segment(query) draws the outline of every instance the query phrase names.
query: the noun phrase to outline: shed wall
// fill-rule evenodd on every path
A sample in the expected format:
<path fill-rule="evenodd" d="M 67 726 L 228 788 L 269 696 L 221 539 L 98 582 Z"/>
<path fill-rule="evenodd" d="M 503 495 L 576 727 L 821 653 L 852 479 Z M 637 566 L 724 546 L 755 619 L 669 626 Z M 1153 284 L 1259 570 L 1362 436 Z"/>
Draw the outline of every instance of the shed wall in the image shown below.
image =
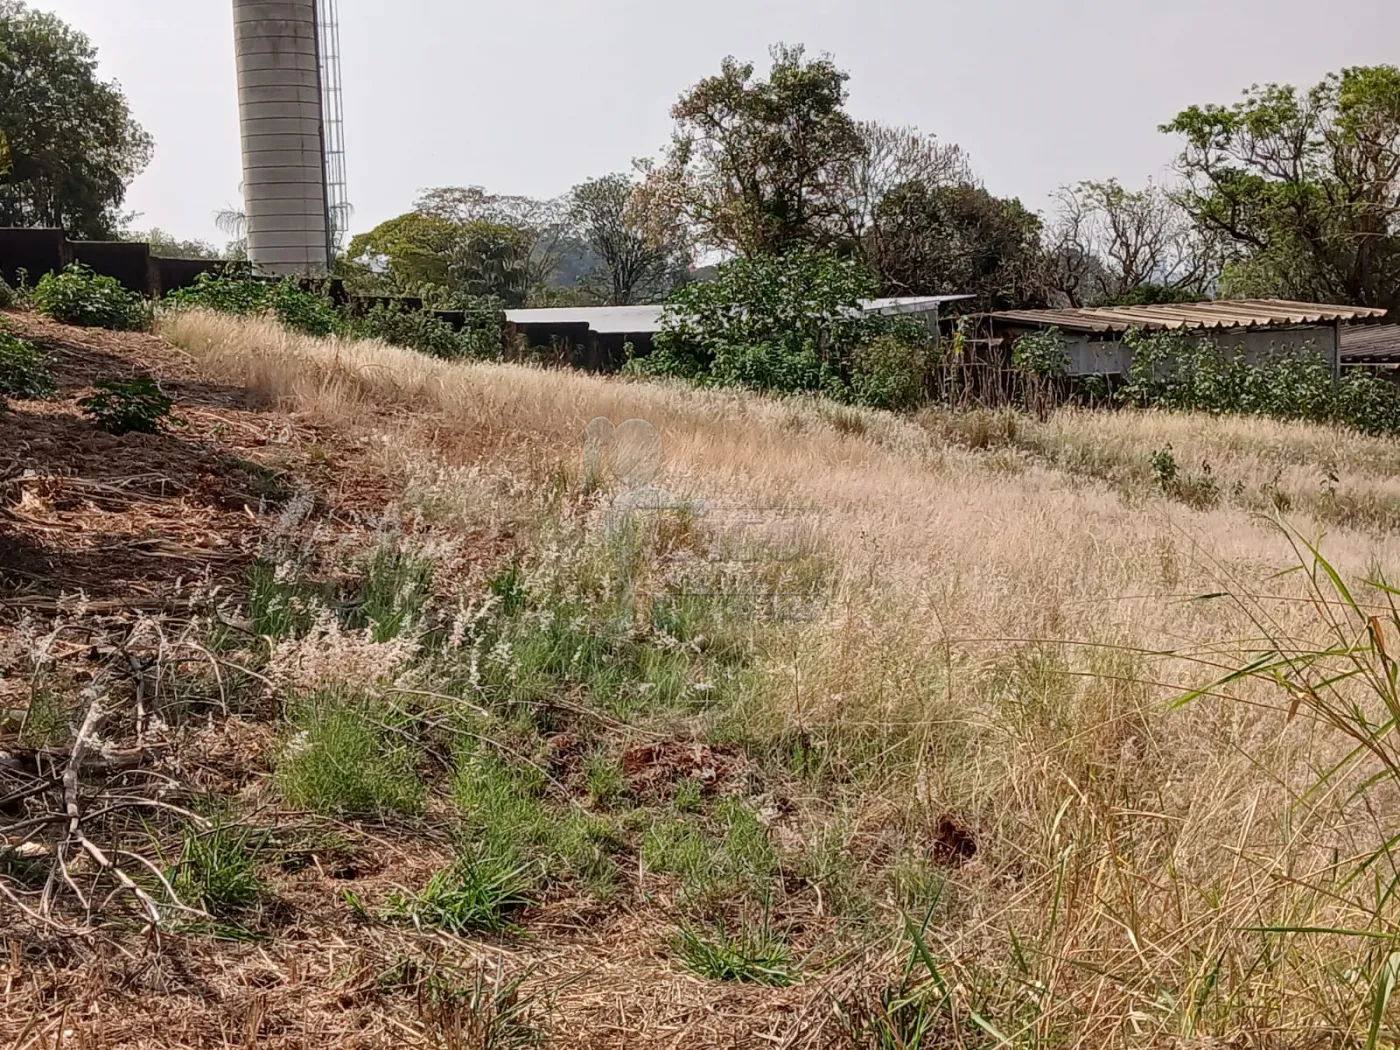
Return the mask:
<path fill-rule="evenodd" d="M 1224 349 L 1242 351 L 1247 364 L 1260 364 L 1270 353 L 1289 349 L 1296 350 L 1311 342 L 1330 363 L 1336 354 L 1336 331 L 1332 325 L 1305 328 L 1239 332 L 1231 331 L 1202 333 L 1201 338 L 1212 340 Z M 1077 376 L 1100 374 L 1127 374 L 1133 353 L 1119 340 L 1092 339 L 1088 334 L 1066 333 L 1065 337 L 1070 359 L 1070 375 Z"/>

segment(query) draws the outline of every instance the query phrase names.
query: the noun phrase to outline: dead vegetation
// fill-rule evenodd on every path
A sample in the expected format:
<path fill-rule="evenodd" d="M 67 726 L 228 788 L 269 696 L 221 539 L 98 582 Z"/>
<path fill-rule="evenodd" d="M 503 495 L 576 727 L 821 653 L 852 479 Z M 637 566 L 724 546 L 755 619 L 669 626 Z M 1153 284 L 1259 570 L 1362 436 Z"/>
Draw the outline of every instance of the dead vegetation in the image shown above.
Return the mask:
<path fill-rule="evenodd" d="M 1386 500 L 1394 443 L 1312 427 L 1157 415 L 900 417 L 773 399 L 503 366 L 447 364 L 383 346 L 291 337 L 271 323 L 192 313 L 166 319 L 161 338 L 85 334 L 13 316 L 54 358 L 58 394 L 0 415 L 0 691 L 5 713 L 0 798 L 8 956 L 0 1039 L 19 1047 L 738 1046 L 1355 1045 L 1386 1034 L 1393 1011 L 1383 980 L 1395 927 L 1393 896 L 1353 873 L 1388 866 L 1397 790 L 1359 747 L 1350 723 L 1309 702 L 1360 677 L 1279 690 L 1336 617 L 1388 617 L 1382 590 L 1350 607 L 1287 570 L 1298 554 L 1258 503 L 1335 525 L 1326 548 L 1341 578 L 1372 576 L 1400 551 L 1387 514 L 1326 512 Z M 661 494 L 683 505 L 622 528 L 608 510 L 622 483 L 591 489 L 581 471 L 584 425 L 597 416 L 650 419 L 666 442 Z M 156 375 L 188 424 L 166 436 L 101 436 L 73 408 L 98 373 Z M 1186 471 L 1209 460 L 1221 498 L 1188 507 L 1153 478 L 1152 453 L 1169 444 Z M 1292 654 L 1279 676 L 1248 674 L 1179 706 L 1171 701 L 1272 649 Z"/>

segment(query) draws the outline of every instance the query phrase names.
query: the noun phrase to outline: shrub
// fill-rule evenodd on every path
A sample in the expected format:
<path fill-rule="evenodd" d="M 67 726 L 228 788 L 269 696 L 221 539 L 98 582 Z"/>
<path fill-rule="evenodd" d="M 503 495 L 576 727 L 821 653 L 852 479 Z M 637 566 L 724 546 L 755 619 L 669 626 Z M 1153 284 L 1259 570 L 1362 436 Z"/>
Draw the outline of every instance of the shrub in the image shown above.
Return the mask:
<path fill-rule="evenodd" d="M 269 309 L 269 287 L 267 283 L 243 276 L 205 272 L 198 275 L 192 285 L 167 293 L 163 300 L 164 306 L 175 309 L 199 307 L 225 313 L 252 315 L 263 313 Z"/>
<path fill-rule="evenodd" d="M 1065 376 L 1069 370 L 1070 360 L 1066 345 L 1058 328 L 1052 327 L 1044 331 L 1025 334 L 1016 341 L 1013 352 L 1013 367 L 1024 375 L 1045 379 L 1053 379 Z"/>
<path fill-rule="evenodd" d="M 48 357 L 39 347 L 0 328 L 0 397 L 6 396 L 21 399 L 46 397 L 54 391 L 54 379 L 48 367 Z"/>
<path fill-rule="evenodd" d="M 298 702 L 291 712 L 290 722 L 295 732 L 287 744 L 276 769 L 276 780 L 289 802 L 322 813 L 340 816 L 375 816 L 386 812 L 417 813 L 422 809 L 427 793 L 417 771 L 418 754 L 402 731 L 404 716 L 383 705 L 330 693 L 319 693 Z"/>
<path fill-rule="evenodd" d="M 715 281 L 686 283 L 675 294 L 663 314 L 652 355 L 632 362 L 632 371 L 685 378 L 700 382 L 782 392 L 821 391 L 844 401 L 860 396 L 853 383 L 859 371 L 861 388 L 874 398 L 889 397 L 876 362 L 889 362 L 893 345 L 871 351 L 867 366 L 858 366 L 862 350 L 885 338 L 914 348 L 926 340 L 926 333 L 918 320 L 867 314 L 860 303 L 878 294 L 878 283 L 856 262 L 830 254 L 796 251 L 780 257 L 765 256 L 737 259 L 720 265 Z"/>
<path fill-rule="evenodd" d="M 852 399 L 858 404 L 872 408 L 895 410 L 907 410 L 917 406 L 922 396 L 926 374 L 926 360 L 922 348 L 894 335 L 883 335 L 857 349 L 852 362 L 851 377 Z"/>
<path fill-rule="evenodd" d="M 333 302 L 327 296 L 304 290 L 288 278 L 271 287 L 270 305 L 283 325 L 295 331 L 308 335 L 322 337 L 332 335 L 342 328 L 342 319 Z"/>
<path fill-rule="evenodd" d="M 59 322 L 72 325 L 120 330 L 143 330 L 150 325 L 150 309 L 142 296 L 127 289 L 114 278 L 97 274 L 83 264 L 73 263 L 60 273 L 49 273 L 41 277 L 32 295 L 33 303 L 39 312 Z"/>
<path fill-rule="evenodd" d="M 1348 368 L 1340 384 L 1334 381 L 1331 365 L 1311 342 L 1298 347 L 1275 348 L 1254 366 L 1239 352 L 1222 348 L 1212 340 L 1201 340 L 1184 333 L 1145 333 L 1130 331 L 1123 341 L 1133 352 L 1127 384 L 1117 393 L 1120 401 L 1139 406 L 1214 413 L 1230 412 L 1343 424 L 1371 434 L 1400 430 L 1400 387 L 1364 369 Z"/>
<path fill-rule="evenodd" d="M 163 301 L 167 307 L 175 309 L 198 307 L 232 314 L 253 316 L 272 312 L 288 328 L 307 335 L 326 336 L 340 330 L 342 323 L 339 313 L 328 297 L 303 289 L 292 279 L 270 282 L 247 276 L 204 273 L 198 276 L 193 285 L 167 294 Z"/>
<path fill-rule="evenodd" d="M 163 432 L 170 424 L 183 425 L 183 421 L 173 416 L 173 401 L 160 388 L 156 381 L 148 377 L 140 377 L 129 381 L 99 380 L 94 384 L 97 393 L 78 401 L 80 408 L 95 420 L 100 428 L 117 436 L 132 432 L 153 434 Z"/>
<path fill-rule="evenodd" d="M 1364 432 L 1374 434 L 1400 431 L 1400 387 L 1368 370 L 1361 368 L 1348 368 L 1337 394 L 1337 417 Z"/>
<path fill-rule="evenodd" d="M 17 294 L 13 288 L 0 275 L 0 309 L 6 309 L 15 305 L 17 300 Z"/>
<path fill-rule="evenodd" d="M 378 339 L 390 344 L 444 358 L 454 358 L 467 355 L 468 348 L 450 324 L 426 310 L 408 310 L 392 308 L 380 303 L 367 313 L 351 320 L 348 325 L 350 334 L 359 338 Z"/>
<path fill-rule="evenodd" d="M 1052 326 L 1045 331 L 1026 334 L 1016 341 L 1013 352 L 1013 366 L 1023 379 L 1026 404 L 1043 421 L 1057 400 L 1070 364 L 1069 352 L 1059 330 Z"/>

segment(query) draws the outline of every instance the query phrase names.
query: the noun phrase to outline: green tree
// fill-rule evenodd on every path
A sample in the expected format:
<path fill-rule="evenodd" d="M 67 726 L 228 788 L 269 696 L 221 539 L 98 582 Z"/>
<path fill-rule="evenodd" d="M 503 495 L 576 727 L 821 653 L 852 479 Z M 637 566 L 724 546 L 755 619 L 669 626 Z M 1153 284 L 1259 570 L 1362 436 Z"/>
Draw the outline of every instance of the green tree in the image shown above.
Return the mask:
<path fill-rule="evenodd" d="M 583 238 L 601 260 L 601 265 L 582 279 L 581 285 L 601 302 L 611 305 L 626 305 L 663 298 L 684 276 L 689 259 L 679 229 L 673 228 L 657 236 L 640 221 L 633 206 L 636 185 L 628 175 L 615 174 L 583 182 L 571 192 L 573 218 Z"/>
<path fill-rule="evenodd" d="M 767 80 L 754 80 L 755 66 L 726 57 L 718 75 L 704 79 L 684 95 L 671 110 L 677 127 L 662 164 L 648 170 L 645 198 L 649 212 L 665 225 L 678 219 L 688 224 L 702 246 L 743 254 L 780 254 L 796 247 L 826 244 L 841 227 L 844 208 L 842 170 L 862 156 L 864 147 L 857 124 L 845 111 L 847 75 L 828 57 L 808 61 L 803 48 L 778 45 L 771 49 L 772 67 Z"/>
<path fill-rule="evenodd" d="M 126 98 L 115 84 L 98 80 L 96 52 L 87 38 L 51 14 L 31 10 L 19 0 L 0 0 L 0 124 L 8 141 L 11 174 L 0 183 L 0 226 L 45 226 L 62 228 L 77 237 L 109 237 L 121 224 L 120 209 L 130 182 L 148 163 L 154 146 L 150 137 L 131 116 Z"/>
<path fill-rule="evenodd" d="M 974 177 L 967 156 L 958 146 L 944 143 L 912 127 L 895 127 L 873 122 L 863 122 L 857 125 L 862 145 L 861 153 L 837 166 L 835 176 L 840 194 L 842 215 L 839 230 L 841 250 L 862 249 L 873 261 L 881 256 L 880 230 L 875 221 L 881 203 L 892 191 L 917 183 L 932 190 L 974 182 Z"/>
<path fill-rule="evenodd" d="M 477 297 L 494 297 L 510 308 L 525 306 L 532 283 L 530 264 L 530 238 L 528 233 L 514 227 L 482 220 L 464 224 L 452 249 L 448 268 L 449 286 L 467 295 Z"/>
<path fill-rule="evenodd" d="M 446 187 L 424 192 L 412 210 L 351 239 L 341 270 L 358 292 L 417 295 L 443 306 L 457 300 L 491 296 L 510 306 L 522 305 L 551 283 L 564 258 L 576 249 L 562 205 L 558 202 L 489 194 L 479 187 Z"/>
<path fill-rule="evenodd" d="M 544 200 L 525 196 L 493 194 L 478 186 L 464 187 L 442 187 L 425 191 L 415 203 L 415 211 L 426 216 L 447 221 L 461 228 L 483 222 L 516 230 L 526 245 L 526 278 L 530 288 L 552 281 L 569 246 L 571 234 L 567 202 L 559 199 Z"/>
<path fill-rule="evenodd" d="M 385 267 L 394 280 L 405 286 L 448 283 L 452 254 L 462 235 L 461 225 L 444 217 L 413 211 L 381 223 L 367 233 L 356 235 L 350 242 L 346 255 L 350 261 Z"/>
<path fill-rule="evenodd" d="M 1179 165 L 1189 181 L 1184 200 L 1199 224 L 1228 238 L 1232 254 L 1224 276 L 1224 290 L 1400 308 L 1400 67 L 1353 67 L 1330 75 L 1306 91 L 1278 83 L 1249 89 L 1235 105 L 1190 106 L 1161 129 L 1186 139 Z"/>
<path fill-rule="evenodd" d="M 920 179 L 895 188 L 880 201 L 865 240 L 867 257 L 885 295 L 970 294 L 979 308 L 995 310 L 1044 303 L 1040 269 L 1040 219 L 1015 199 L 997 198 L 976 185 L 934 186 Z"/>

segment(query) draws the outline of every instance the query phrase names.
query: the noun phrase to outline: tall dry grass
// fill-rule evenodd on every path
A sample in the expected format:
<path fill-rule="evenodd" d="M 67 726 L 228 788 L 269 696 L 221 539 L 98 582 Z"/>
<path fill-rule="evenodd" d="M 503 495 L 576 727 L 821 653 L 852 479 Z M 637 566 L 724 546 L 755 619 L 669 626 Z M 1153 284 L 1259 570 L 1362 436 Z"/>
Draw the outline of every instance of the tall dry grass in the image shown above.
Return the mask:
<path fill-rule="evenodd" d="M 945 871 L 927 942 L 949 974 L 949 1015 L 987 1019 L 984 1045 L 1157 1045 L 1210 1038 L 1261 1046 L 1352 1045 L 1372 1032 L 1372 991 L 1397 920 L 1388 856 L 1358 882 L 1346 874 L 1386 845 L 1400 816 L 1396 787 L 1363 759 L 1339 768 L 1355 742 L 1290 705 L 1286 693 L 1256 676 L 1175 707 L 1172 699 L 1273 647 L 1300 651 L 1325 643 L 1324 605 L 1305 587 L 1289 537 L 1254 511 L 1256 491 L 1290 510 L 1305 533 L 1341 521 L 1324 542 L 1331 563 L 1349 580 L 1400 563 L 1400 541 L 1384 514 L 1326 514 L 1329 488 L 1363 502 L 1399 497 L 1397 443 L 1314 426 L 1148 413 L 1060 413 L 1044 424 L 930 416 L 915 420 L 825 404 L 501 365 L 442 362 L 380 344 L 299 338 L 268 322 L 184 312 L 161 320 L 161 332 L 208 371 L 318 420 L 373 435 L 419 497 L 481 521 L 518 516 L 524 495 L 551 469 L 576 473 L 584 425 L 594 416 L 649 419 L 665 438 L 665 486 L 719 505 L 793 507 L 816 517 L 839 580 L 820 618 L 787 626 L 770 648 L 764 686 L 709 728 L 780 756 L 796 742 L 820 759 L 786 831 L 876 869 L 880 859 L 919 864 L 951 823 L 976 834 L 976 856 Z M 1224 492 L 1216 507 L 1192 510 L 1155 489 L 1146 460 L 1168 443 L 1184 466 L 1209 462 Z"/>

